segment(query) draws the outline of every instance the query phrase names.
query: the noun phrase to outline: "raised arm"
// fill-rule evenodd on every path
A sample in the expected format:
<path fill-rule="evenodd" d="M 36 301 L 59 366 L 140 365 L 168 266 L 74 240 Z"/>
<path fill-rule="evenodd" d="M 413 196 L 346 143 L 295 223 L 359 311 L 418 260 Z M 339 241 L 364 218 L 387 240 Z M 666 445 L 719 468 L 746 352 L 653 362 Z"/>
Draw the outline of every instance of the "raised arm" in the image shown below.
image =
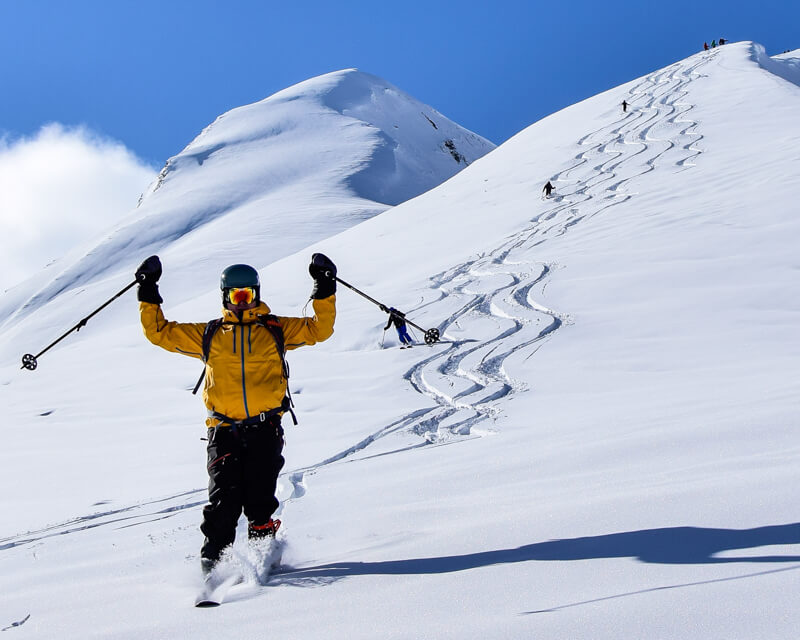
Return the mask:
<path fill-rule="evenodd" d="M 314 280 L 314 287 L 311 294 L 312 304 L 315 313 L 313 317 L 296 318 L 286 317 L 280 318 L 287 350 L 317 343 L 325 340 L 333 334 L 335 316 L 336 266 L 326 255 L 315 253 L 309 266 L 309 272 Z"/>
<path fill-rule="evenodd" d="M 205 323 L 184 323 L 170 322 L 166 320 L 160 307 L 162 301 L 157 284 L 162 272 L 162 267 L 158 256 L 151 256 L 140 265 L 136 273 L 136 279 L 140 282 L 137 296 L 140 302 L 140 318 L 145 335 L 152 343 L 170 351 L 202 359 L 202 339 Z"/>

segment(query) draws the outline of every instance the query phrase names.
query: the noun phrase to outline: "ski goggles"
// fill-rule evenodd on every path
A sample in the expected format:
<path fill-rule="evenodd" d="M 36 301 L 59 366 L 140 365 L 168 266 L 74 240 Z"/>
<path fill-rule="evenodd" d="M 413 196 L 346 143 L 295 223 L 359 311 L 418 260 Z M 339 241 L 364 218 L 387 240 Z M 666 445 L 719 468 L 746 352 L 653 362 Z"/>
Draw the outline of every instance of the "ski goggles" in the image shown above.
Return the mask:
<path fill-rule="evenodd" d="M 229 288 L 226 293 L 227 301 L 235 305 L 248 305 L 254 302 L 256 298 L 256 290 L 252 287 L 245 287 L 241 288 Z"/>

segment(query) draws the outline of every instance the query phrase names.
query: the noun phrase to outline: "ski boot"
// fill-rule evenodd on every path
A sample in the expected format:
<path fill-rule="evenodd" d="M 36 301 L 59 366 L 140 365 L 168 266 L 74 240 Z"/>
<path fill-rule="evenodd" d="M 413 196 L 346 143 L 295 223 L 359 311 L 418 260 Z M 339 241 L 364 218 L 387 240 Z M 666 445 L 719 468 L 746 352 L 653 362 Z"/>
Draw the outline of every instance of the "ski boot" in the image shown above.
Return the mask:
<path fill-rule="evenodd" d="M 248 523 L 248 538 L 251 540 L 256 540 L 270 537 L 274 538 L 281 524 L 280 520 L 270 518 L 266 524 L 260 525 L 255 525 L 252 523 Z"/>

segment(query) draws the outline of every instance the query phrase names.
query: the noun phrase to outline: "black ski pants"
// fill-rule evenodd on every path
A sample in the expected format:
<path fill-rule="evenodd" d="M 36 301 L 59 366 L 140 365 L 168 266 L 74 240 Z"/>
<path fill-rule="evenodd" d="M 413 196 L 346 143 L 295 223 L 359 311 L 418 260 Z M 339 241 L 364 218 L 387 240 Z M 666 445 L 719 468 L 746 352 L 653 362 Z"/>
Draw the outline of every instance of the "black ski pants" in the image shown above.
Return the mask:
<path fill-rule="evenodd" d="M 284 464 L 282 453 L 284 442 L 280 416 L 273 416 L 263 423 L 246 427 L 219 426 L 208 430 L 208 446 L 209 503 L 204 508 L 201 529 L 206 539 L 201 551 L 201 557 L 217 560 L 223 549 L 234 542 L 237 524 L 243 510 L 250 524 L 259 525 L 266 524 L 280 503 L 275 496 L 278 476 Z"/>

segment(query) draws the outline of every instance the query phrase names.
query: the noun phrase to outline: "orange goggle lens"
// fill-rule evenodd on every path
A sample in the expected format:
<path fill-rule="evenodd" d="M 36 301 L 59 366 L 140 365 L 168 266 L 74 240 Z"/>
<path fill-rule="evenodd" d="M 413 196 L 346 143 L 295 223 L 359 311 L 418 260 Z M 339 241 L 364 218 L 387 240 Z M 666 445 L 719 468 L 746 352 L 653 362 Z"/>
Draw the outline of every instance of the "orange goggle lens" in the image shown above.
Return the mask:
<path fill-rule="evenodd" d="M 250 287 L 243 288 L 232 288 L 228 290 L 228 301 L 235 305 L 250 304 L 256 299 L 256 293 L 254 288 Z"/>

